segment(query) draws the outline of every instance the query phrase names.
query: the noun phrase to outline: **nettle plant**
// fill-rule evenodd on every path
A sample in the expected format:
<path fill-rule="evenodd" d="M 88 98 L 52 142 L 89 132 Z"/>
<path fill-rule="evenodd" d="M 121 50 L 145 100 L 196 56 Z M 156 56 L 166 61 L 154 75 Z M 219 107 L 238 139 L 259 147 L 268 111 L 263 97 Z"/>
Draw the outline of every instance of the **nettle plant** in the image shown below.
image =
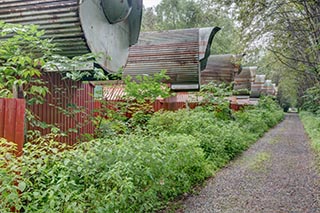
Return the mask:
<path fill-rule="evenodd" d="M 139 75 L 134 78 L 128 76 L 124 79 L 125 87 L 125 91 L 126 107 L 129 111 L 132 116 L 132 122 L 134 125 L 139 124 L 144 124 L 150 117 L 153 112 L 153 107 L 152 105 L 158 97 L 165 98 L 170 97 L 170 88 L 163 82 L 171 77 L 166 75 L 166 70 L 163 70 L 153 75 Z"/>

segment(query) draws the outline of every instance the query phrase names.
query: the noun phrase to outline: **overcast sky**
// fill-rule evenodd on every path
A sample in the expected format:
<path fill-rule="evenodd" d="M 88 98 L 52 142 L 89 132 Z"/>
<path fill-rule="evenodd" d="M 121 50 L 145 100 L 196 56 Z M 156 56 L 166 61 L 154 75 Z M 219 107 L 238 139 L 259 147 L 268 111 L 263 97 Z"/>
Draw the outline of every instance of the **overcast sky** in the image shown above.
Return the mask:
<path fill-rule="evenodd" d="M 152 7 L 155 6 L 161 2 L 161 0 L 143 0 L 143 3 L 146 8 L 148 7 Z"/>

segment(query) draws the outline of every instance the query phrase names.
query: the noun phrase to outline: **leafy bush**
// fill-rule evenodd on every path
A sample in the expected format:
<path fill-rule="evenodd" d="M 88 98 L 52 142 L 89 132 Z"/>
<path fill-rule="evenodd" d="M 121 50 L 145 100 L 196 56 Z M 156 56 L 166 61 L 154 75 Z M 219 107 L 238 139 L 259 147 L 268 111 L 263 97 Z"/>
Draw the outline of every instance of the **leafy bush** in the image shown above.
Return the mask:
<path fill-rule="evenodd" d="M 19 198 L 19 192 L 18 194 L 19 187 L 23 184 L 20 184 L 18 160 L 15 156 L 16 145 L 7 141 L 0 137 L 0 208 L 1 212 L 10 212 L 12 209 L 12 207 L 21 208 L 22 206 L 21 200 Z"/>
<path fill-rule="evenodd" d="M 203 152 L 195 138 L 184 135 L 177 135 L 173 136 L 163 135 L 159 137 L 149 136 L 142 134 L 132 134 L 112 140 L 105 139 L 82 144 L 74 149 L 59 152 L 63 147 L 53 141 L 40 141 L 36 144 L 28 144 L 25 150 L 25 154 L 20 158 L 21 162 L 14 166 L 22 175 L 17 177 L 14 172 L 1 171 L 2 175 L 1 181 L 6 185 L 1 184 L 1 207 L 8 207 L 16 206 L 18 210 L 23 207 L 26 212 L 108 212 L 141 212 L 150 211 L 161 207 L 169 200 L 182 193 L 189 191 L 193 185 L 204 180 L 210 173 Z M 23 180 L 24 186 L 21 190 L 20 202 L 18 198 L 17 187 L 6 188 L 13 185 L 13 180 Z M 10 191 L 10 197 L 6 196 Z"/>
<path fill-rule="evenodd" d="M 127 76 L 124 80 L 125 86 L 125 90 L 126 108 L 128 112 L 132 116 L 129 121 L 131 127 L 143 126 L 150 118 L 153 113 L 153 108 L 152 104 L 156 99 L 160 97 L 162 98 L 166 98 L 170 96 L 170 88 L 163 82 L 169 79 L 170 77 L 166 75 L 166 70 L 163 70 L 158 73 L 151 75 L 138 75 L 133 78 L 131 76 Z"/>
<path fill-rule="evenodd" d="M 228 161 L 247 148 L 256 138 L 282 118 L 283 112 L 270 100 L 262 100 L 260 105 L 255 108 L 236 113 L 233 119 L 228 120 L 215 116 L 215 111 L 208 111 L 201 107 L 191 110 L 182 110 L 175 112 L 167 112 L 157 113 L 152 116 L 143 130 L 137 129 L 126 135 L 101 139 L 81 144 L 75 147 L 68 147 L 54 141 L 54 137 L 41 138 L 25 146 L 24 155 L 18 159 L 12 153 L 12 147 L 4 140 L 0 140 L 0 175 L 0 204 L 1 212 L 9 212 L 11 207 L 28 212 L 150 212 L 155 211 L 165 206 L 167 202 L 173 199 L 178 195 L 188 192 L 196 184 L 200 183 L 217 169 L 225 165 Z M 262 127 L 257 131 L 254 127 Z"/>
<path fill-rule="evenodd" d="M 280 106 L 273 101 L 270 97 L 262 97 L 259 102 L 258 106 L 254 108 L 239 112 L 235 113 L 235 115 L 236 119 L 243 128 L 255 134 L 256 138 L 262 136 L 262 134 L 270 128 L 276 125 L 279 121 L 283 119 L 284 115 Z"/>
<path fill-rule="evenodd" d="M 31 25 L 25 26 L 14 24 L 7 24 L 3 22 L 0 22 L 0 54 L 0 97 L 13 97 L 14 95 L 12 89 L 17 90 L 20 90 L 19 98 L 29 97 L 26 102 L 29 104 L 38 103 L 42 103 L 44 97 L 48 91 L 48 89 L 40 79 L 41 73 L 40 69 L 45 63 L 53 48 L 53 46 L 49 40 L 43 39 L 40 37 L 44 35 L 44 31 L 39 31 L 37 26 Z"/>
<path fill-rule="evenodd" d="M 148 129 L 151 134 L 159 135 L 164 132 L 170 135 L 182 134 L 186 134 L 199 139 L 201 148 L 204 150 L 206 157 L 210 162 L 211 166 L 215 169 L 220 167 L 246 148 L 271 127 L 277 124 L 283 117 L 282 109 L 272 100 L 266 97 L 267 98 L 261 100 L 259 105 L 253 109 L 249 108 L 243 111 L 235 113 L 234 119 L 226 120 L 216 116 L 215 112 L 204 110 L 201 106 L 195 110 L 180 110 L 177 112 L 163 112 L 157 113 L 149 120 Z"/>
<path fill-rule="evenodd" d="M 229 100 L 225 98 L 228 97 L 232 94 L 232 85 L 220 84 L 216 84 L 212 82 L 208 83 L 210 84 L 204 85 L 202 86 L 199 94 L 202 99 L 200 103 L 201 107 L 205 109 L 207 111 L 213 111 L 215 115 L 215 117 L 219 118 L 223 120 L 227 120 L 231 118 L 231 111 L 229 105 L 230 105 Z"/>

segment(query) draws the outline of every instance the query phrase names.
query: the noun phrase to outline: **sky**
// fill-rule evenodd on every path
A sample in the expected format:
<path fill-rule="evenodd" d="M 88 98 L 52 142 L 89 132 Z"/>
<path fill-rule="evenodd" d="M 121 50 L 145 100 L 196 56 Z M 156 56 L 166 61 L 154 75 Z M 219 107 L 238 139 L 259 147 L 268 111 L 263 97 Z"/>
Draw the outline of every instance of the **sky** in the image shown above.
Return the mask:
<path fill-rule="evenodd" d="M 143 3 L 146 8 L 148 7 L 152 7 L 157 5 L 162 1 L 160 0 L 143 0 Z"/>

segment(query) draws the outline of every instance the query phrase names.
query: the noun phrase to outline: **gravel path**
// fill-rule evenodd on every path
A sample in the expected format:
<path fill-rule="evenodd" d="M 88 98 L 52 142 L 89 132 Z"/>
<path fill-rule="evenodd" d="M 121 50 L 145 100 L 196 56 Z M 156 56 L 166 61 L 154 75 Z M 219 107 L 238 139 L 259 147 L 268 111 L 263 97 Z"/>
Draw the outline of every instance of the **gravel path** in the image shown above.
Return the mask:
<path fill-rule="evenodd" d="M 270 131 L 239 158 L 232 162 L 225 168 L 218 172 L 216 176 L 207 182 L 207 186 L 197 195 L 192 196 L 186 199 L 183 204 L 183 212 L 238 213 L 246 212 L 258 213 L 262 212 L 279 213 L 320 213 L 320 177 L 314 166 L 314 156 L 310 148 L 308 139 L 297 114 L 288 114 L 285 120 L 276 127 Z"/>

